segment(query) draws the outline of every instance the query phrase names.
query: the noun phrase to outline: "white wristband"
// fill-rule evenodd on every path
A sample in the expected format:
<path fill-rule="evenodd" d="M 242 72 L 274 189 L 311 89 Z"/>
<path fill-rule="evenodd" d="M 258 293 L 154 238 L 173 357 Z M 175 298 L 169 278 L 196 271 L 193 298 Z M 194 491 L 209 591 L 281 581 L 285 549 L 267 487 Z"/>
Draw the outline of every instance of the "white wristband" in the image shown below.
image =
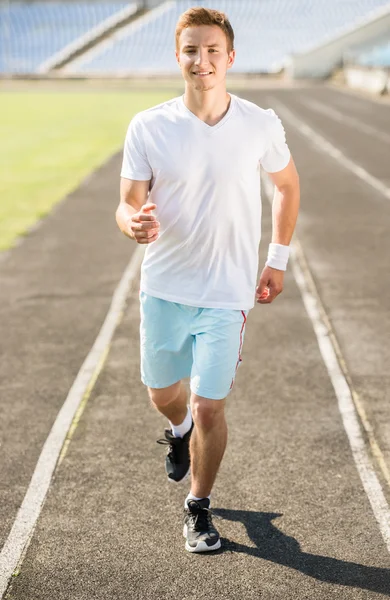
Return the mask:
<path fill-rule="evenodd" d="M 265 265 L 278 270 L 286 271 L 288 261 L 289 257 L 290 247 L 281 244 L 271 243 L 269 247 L 267 260 Z"/>

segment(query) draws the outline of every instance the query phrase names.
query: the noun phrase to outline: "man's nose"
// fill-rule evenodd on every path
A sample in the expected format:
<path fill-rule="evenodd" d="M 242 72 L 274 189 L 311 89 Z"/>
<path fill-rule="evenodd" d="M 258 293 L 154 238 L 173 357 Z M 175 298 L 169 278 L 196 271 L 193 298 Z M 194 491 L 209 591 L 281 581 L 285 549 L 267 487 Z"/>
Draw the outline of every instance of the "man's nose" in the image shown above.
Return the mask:
<path fill-rule="evenodd" d="M 208 51 L 207 49 L 200 49 L 197 56 L 196 61 L 195 61 L 198 66 L 205 64 L 208 64 L 209 60 Z"/>

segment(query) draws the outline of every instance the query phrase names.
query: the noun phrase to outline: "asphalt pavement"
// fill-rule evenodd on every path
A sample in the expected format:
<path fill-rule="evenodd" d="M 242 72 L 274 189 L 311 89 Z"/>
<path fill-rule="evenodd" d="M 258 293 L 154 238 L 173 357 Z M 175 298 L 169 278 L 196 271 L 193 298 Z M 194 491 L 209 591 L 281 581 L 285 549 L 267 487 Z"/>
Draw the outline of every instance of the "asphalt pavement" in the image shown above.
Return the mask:
<path fill-rule="evenodd" d="M 125 314 L 116 331 L 106 363 L 96 383 L 61 464 L 57 468 L 31 542 L 5 597 L 13 600 L 166 599 L 195 600 L 250 599 L 377 599 L 390 596 L 390 557 L 357 470 L 328 373 L 319 350 L 317 339 L 290 267 L 283 295 L 271 306 L 256 306 L 249 314 L 241 366 L 227 406 L 229 437 L 227 450 L 211 501 L 222 540 L 222 550 L 204 556 L 185 553 L 181 517 L 188 484 L 173 486 L 164 478 L 164 449 L 154 441 L 162 435 L 165 420 L 152 409 L 139 378 L 139 310 L 136 284 L 128 298 Z M 3 363 L 1 369 L 1 503 L 0 540 L 6 540 L 47 436 L 70 387 L 101 326 L 113 292 L 135 246 L 117 232 L 115 222 L 120 156 L 116 156 L 101 168 L 0 262 Z M 388 308 L 390 277 L 388 270 L 390 203 L 318 149 L 285 120 L 289 143 L 302 179 L 302 207 L 297 233 L 326 310 L 336 332 L 350 375 L 365 407 L 379 445 L 389 466 L 389 386 L 388 363 L 390 323 Z M 276 99 L 377 178 L 388 184 L 385 156 L 390 147 L 374 137 L 338 123 L 302 103 L 302 99 L 323 103 L 386 132 L 390 127 L 390 108 L 325 88 L 236 92 L 268 108 Z M 270 208 L 264 199 L 263 238 L 260 253 L 263 263 L 270 236 L 271 221 Z M 388 485 L 376 464 L 377 474 L 389 499 Z"/>

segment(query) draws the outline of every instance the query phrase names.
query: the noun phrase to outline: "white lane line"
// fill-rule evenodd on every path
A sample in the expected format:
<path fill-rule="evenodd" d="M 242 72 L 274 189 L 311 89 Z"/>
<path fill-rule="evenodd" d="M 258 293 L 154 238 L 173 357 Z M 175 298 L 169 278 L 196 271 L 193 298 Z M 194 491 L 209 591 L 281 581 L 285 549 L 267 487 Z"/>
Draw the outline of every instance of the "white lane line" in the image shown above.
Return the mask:
<path fill-rule="evenodd" d="M 330 322 L 320 301 L 319 307 L 322 307 L 322 319 L 325 323 L 328 329 L 331 340 L 345 378 L 351 390 L 353 400 L 358 414 L 368 439 L 372 454 L 375 458 L 386 482 L 390 486 L 390 472 L 382 452 L 378 443 L 375 438 L 374 431 L 370 423 L 358 394 L 354 389 L 340 348 Z M 309 127 L 306 128 L 310 131 L 310 140 L 315 142 L 315 147 L 320 150 L 327 152 L 327 145 L 331 147 L 333 146 Z M 303 253 L 301 250 L 301 264 L 306 264 L 307 279 L 311 279 L 312 283 L 312 290 L 316 290 L 315 285 L 306 262 L 303 257 Z M 299 119 L 294 116 L 297 124 L 301 123 Z M 283 107 L 292 114 L 291 111 L 279 103 Z M 275 102 L 275 100 L 270 98 L 271 101 Z M 336 152 L 339 150 L 333 147 Z M 319 139 L 316 141 L 315 136 Z"/>
<path fill-rule="evenodd" d="M 72 422 L 87 391 L 90 386 L 90 382 L 95 380 L 104 363 L 104 359 L 116 328 L 122 318 L 127 298 L 133 282 L 137 276 L 143 258 L 144 248 L 137 245 L 130 261 L 114 293 L 110 308 L 98 335 L 73 384 L 44 445 L 28 488 L 9 535 L 0 553 L 0 597 L 2 597 L 19 562 L 31 539 L 32 534 L 44 504 L 46 497 L 57 462 Z"/>
<path fill-rule="evenodd" d="M 304 123 L 289 109 L 281 102 L 269 96 L 269 103 L 275 108 L 277 113 L 287 121 L 302 134 L 317 148 L 335 159 L 345 168 L 353 173 L 363 181 L 382 194 L 388 199 L 390 199 L 390 189 L 381 181 L 369 173 L 362 167 L 350 159 L 340 150 L 324 138 L 305 123 Z"/>
<path fill-rule="evenodd" d="M 370 136 L 374 136 L 386 143 L 390 143 L 390 135 L 377 129 L 374 127 L 365 123 L 360 120 L 342 113 L 336 109 L 317 101 L 313 99 L 299 97 L 299 102 L 314 111 L 332 119 L 344 125 L 348 125 L 353 128 L 357 129 Z"/>
<path fill-rule="evenodd" d="M 308 315 L 312 323 L 317 339 L 320 351 L 337 397 L 339 409 L 355 463 L 364 488 L 388 550 L 390 553 L 390 508 L 387 502 L 373 465 L 366 448 L 351 390 L 340 366 L 337 354 L 332 343 L 333 335 L 322 316 L 326 314 L 296 235 L 291 245 L 291 261 L 294 277 L 299 289 Z M 263 187 L 268 199 L 272 204 L 273 192 L 273 186 L 268 178 L 262 177 Z"/>

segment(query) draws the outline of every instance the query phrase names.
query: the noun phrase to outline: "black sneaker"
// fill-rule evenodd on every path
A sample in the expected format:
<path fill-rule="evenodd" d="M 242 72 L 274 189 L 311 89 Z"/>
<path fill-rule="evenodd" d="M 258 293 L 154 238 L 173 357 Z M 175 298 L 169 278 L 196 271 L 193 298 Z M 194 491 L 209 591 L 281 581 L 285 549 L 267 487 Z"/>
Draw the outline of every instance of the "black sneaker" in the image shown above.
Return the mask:
<path fill-rule="evenodd" d="M 186 479 L 190 472 L 190 455 L 189 446 L 190 438 L 193 428 L 193 423 L 190 429 L 183 438 L 175 437 L 170 429 L 165 429 L 165 438 L 157 440 L 157 443 L 167 445 L 169 446 L 166 458 L 165 465 L 169 481 L 176 483 L 178 483 Z"/>
<path fill-rule="evenodd" d="M 187 508 L 184 509 L 184 525 L 183 534 L 186 539 L 185 547 L 188 552 L 205 552 L 219 549 L 221 545 L 220 537 L 218 532 L 213 525 L 212 520 L 212 514 L 210 508 L 210 500 L 207 498 L 199 500 L 189 500 L 187 503 Z"/>

